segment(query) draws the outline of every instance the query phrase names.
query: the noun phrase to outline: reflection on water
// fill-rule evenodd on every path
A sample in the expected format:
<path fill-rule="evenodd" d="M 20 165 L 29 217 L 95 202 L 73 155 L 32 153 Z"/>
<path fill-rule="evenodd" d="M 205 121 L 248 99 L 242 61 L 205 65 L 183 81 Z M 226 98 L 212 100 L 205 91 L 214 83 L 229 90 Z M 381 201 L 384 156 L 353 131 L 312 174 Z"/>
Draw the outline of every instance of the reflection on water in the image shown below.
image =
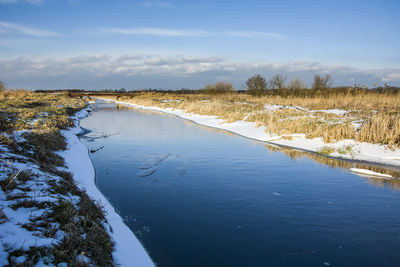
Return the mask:
<path fill-rule="evenodd" d="M 267 144 L 192 123 L 172 116 L 149 111 L 133 110 L 100 101 L 91 116 L 81 121 L 81 126 L 87 129 L 87 135 L 81 139 L 91 150 L 102 149 L 90 154 L 96 169 L 96 181 L 99 188 L 110 201 L 127 224 L 142 242 L 158 266 L 372 266 L 394 266 L 399 263 L 400 235 L 400 193 L 397 179 L 388 180 L 368 177 L 361 177 L 348 171 L 352 167 L 367 169 L 399 177 L 398 170 L 343 160 L 339 160 Z"/>
<path fill-rule="evenodd" d="M 384 174 L 388 174 L 395 178 L 392 179 L 362 175 L 358 174 L 359 176 L 364 177 L 372 184 L 378 186 L 385 186 L 397 191 L 400 187 L 400 172 L 397 167 L 393 166 L 386 166 L 384 167 L 374 166 L 373 163 L 369 164 L 356 162 L 348 160 L 335 159 L 314 153 L 301 151 L 294 149 L 287 148 L 266 144 L 267 149 L 274 151 L 279 151 L 289 156 L 293 160 L 305 158 L 312 159 L 319 163 L 332 167 L 337 168 L 342 168 L 346 169 L 355 168 L 365 169 Z"/>

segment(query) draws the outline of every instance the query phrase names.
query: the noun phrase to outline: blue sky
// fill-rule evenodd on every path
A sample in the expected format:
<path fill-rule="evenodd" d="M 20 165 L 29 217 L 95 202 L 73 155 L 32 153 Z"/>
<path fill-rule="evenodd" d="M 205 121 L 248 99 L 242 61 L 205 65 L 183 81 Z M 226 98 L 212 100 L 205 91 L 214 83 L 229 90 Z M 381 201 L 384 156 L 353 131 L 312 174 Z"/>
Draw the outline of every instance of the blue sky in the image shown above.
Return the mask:
<path fill-rule="evenodd" d="M 370 86 L 374 83 L 400 85 L 400 1 L 348 1 L 337 0 L 315 1 L 137 1 L 117 0 L 113 1 L 75 0 L 0 0 L 0 78 L 13 88 L 112 88 L 199 88 L 216 81 L 221 80 L 233 82 L 237 89 L 242 89 L 248 76 L 257 73 L 269 78 L 278 73 L 286 75 L 288 80 L 298 77 L 310 85 L 314 74 L 330 73 L 336 85 L 366 84 Z"/>

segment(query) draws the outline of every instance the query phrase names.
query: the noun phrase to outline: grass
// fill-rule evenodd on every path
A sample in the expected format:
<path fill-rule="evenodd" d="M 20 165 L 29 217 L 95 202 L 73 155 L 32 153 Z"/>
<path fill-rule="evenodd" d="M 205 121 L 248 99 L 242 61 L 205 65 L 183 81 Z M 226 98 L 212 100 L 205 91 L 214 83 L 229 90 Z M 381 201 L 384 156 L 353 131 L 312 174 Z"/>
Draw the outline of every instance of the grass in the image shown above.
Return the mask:
<path fill-rule="evenodd" d="M 269 90 L 269 94 L 260 97 L 237 93 L 215 94 L 198 93 L 188 94 L 169 92 L 144 92 L 120 95 L 106 96 L 108 98 L 132 103 L 145 106 L 156 106 L 164 108 L 177 108 L 185 111 L 202 115 L 215 115 L 227 122 L 233 122 L 239 120 L 244 120 L 254 122 L 259 126 L 265 126 L 268 132 L 286 136 L 296 133 L 305 133 L 307 138 L 322 137 L 326 143 L 347 139 L 354 139 L 359 141 L 386 145 L 391 148 L 400 147 L 400 93 L 395 90 L 384 91 L 380 90 L 365 90 L 350 88 L 336 88 L 338 89 L 314 90 L 290 90 L 286 89 L 278 90 Z M 343 116 L 319 111 L 328 109 L 338 109 L 348 111 Z M 283 107 L 275 110 L 265 110 L 264 105 L 279 105 Z M 353 123 L 362 121 L 361 128 L 356 128 Z"/>
<path fill-rule="evenodd" d="M 0 92 L 0 148 L 1 152 L 13 153 L 9 156 L 1 155 L 1 167 L 8 172 L 4 179 L 0 179 L 0 187 L 9 202 L 8 206 L 15 210 L 23 208 L 46 209 L 45 213 L 38 217 L 30 216 L 29 221 L 21 226 L 40 236 L 55 238 L 58 231 L 64 231 L 64 238 L 47 247 L 37 247 L 33 246 L 28 249 L 16 248 L 11 245 L 3 244 L 7 246 L 9 266 L 34 266 L 40 259 L 44 259 L 49 264 L 56 265 L 64 261 L 70 266 L 113 266 L 112 253 L 114 244 L 104 227 L 105 217 L 103 209 L 99 204 L 90 199 L 86 192 L 78 188 L 74 181 L 72 174 L 59 168 L 64 166 L 64 160 L 56 153 L 66 149 L 67 143 L 60 131 L 74 125 L 70 116 L 86 106 L 85 102 L 78 98 L 71 97 L 66 94 L 57 94 L 35 93 L 22 90 Z M 55 202 L 43 201 L 35 197 L 37 192 L 33 192 L 29 185 L 45 183 L 46 192 L 40 191 L 40 195 L 50 195 L 59 199 Z M 34 164 L 40 167 L 40 173 L 46 173 L 45 178 L 27 169 L 16 169 L 13 162 Z M 19 256 L 26 256 L 26 261 L 21 264 L 17 264 L 14 259 Z M 0 224 L 8 220 L 7 216 L 1 209 L 0 216 Z M 68 200 L 71 195 L 80 200 L 75 204 Z M 83 256 L 89 259 L 89 263 L 83 261 Z M 18 188 L 18 193 L 12 193 Z"/>
<path fill-rule="evenodd" d="M 104 214 L 101 207 L 90 199 L 86 194 L 82 194 L 78 210 L 70 201 L 60 200 L 54 207 L 50 217 L 54 218 L 55 222 L 59 223 L 60 227 L 66 234 L 61 243 L 54 248 L 55 263 L 68 262 L 74 265 L 79 264 L 78 255 L 85 255 L 91 258 L 95 264 L 104 266 L 108 265 L 112 265 L 112 258 L 111 253 L 113 250 L 113 243 L 110 238 L 101 222 L 104 218 Z"/>
<path fill-rule="evenodd" d="M 22 90 L 18 90 L 14 91 L 8 91 L 0 92 L 0 132 L 11 133 L 15 131 L 26 130 L 37 130 L 50 131 L 56 129 L 65 129 L 73 125 L 69 115 L 71 115 L 85 106 L 85 102 L 77 98 L 72 98 L 67 95 L 53 94 L 38 93 Z"/>
<path fill-rule="evenodd" d="M 319 151 L 319 153 L 326 155 L 330 155 L 331 153 L 335 152 L 335 149 L 331 147 L 327 146 L 322 147 Z"/>

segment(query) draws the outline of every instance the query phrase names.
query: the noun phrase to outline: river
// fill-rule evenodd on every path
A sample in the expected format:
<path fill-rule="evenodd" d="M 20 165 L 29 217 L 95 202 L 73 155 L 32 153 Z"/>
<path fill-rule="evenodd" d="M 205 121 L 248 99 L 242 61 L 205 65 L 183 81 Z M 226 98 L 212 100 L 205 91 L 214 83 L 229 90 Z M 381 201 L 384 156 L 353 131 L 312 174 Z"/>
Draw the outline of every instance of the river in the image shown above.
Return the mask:
<path fill-rule="evenodd" d="M 400 193 L 396 183 L 378 179 L 368 179 L 349 172 L 347 168 L 340 168 L 344 163 L 331 159 L 329 165 L 297 151 L 290 152 L 220 130 L 206 127 L 173 116 L 155 112 L 127 108 L 99 100 L 95 105 L 92 115 L 81 121 L 81 126 L 89 131 L 81 139 L 91 151 L 91 158 L 96 170 L 96 184 L 144 246 L 157 266 L 396 266 L 400 261 Z"/>

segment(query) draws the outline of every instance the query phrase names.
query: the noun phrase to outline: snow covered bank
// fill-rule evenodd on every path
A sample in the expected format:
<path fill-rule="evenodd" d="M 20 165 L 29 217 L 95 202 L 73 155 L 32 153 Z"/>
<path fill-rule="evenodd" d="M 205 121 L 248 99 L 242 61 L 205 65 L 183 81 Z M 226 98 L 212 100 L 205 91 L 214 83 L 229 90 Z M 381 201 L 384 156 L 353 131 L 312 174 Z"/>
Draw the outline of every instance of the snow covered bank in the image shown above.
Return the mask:
<path fill-rule="evenodd" d="M 157 111 L 175 115 L 184 119 L 192 121 L 199 124 L 229 131 L 241 135 L 245 137 L 268 142 L 272 144 L 282 145 L 299 149 L 306 151 L 316 152 L 324 154 L 324 150 L 330 151 L 329 156 L 339 158 L 359 160 L 384 164 L 400 166 L 400 149 L 392 150 L 383 145 L 373 144 L 362 142 L 358 142 L 352 139 L 344 140 L 334 143 L 325 143 L 322 138 L 306 139 L 304 134 L 292 134 L 289 139 L 285 139 L 281 136 L 267 133 L 265 127 L 256 127 L 256 123 L 242 120 L 231 123 L 227 123 L 215 116 L 207 116 L 189 113 L 179 109 L 166 108 L 162 108 L 155 106 L 142 106 L 126 102 L 117 101 L 99 97 L 100 99 L 138 108 Z M 277 105 L 273 107 L 267 107 L 271 109 L 282 107 Z M 335 113 L 343 113 L 338 111 L 335 110 Z M 334 111 L 328 110 L 329 112 Z"/>
<path fill-rule="evenodd" d="M 65 131 L 63 133 L 67 140 L 68 146 L 67 150 L 61 152 L 60 155 L 65 158 L 65 163 L 80 188 L 84 188 L 86 192 L 92 199 L 101 203 L 106 213 L 106 218 L 109 224 L 108 231 L 110 235 L 115 241 L 115 251 L 113 252 L 114 264 L 117 266 L 154 266 L 154 264 L 141 244 L 129 228 L 124 223 L 122 219 L 108 201 L 101 193 L 96 186 L 95 181 L 95 172 L 94 167 L 89 156 L 88 149 L 80 140 L 77 135 L 83 130 L 79 127 L 79 120 L 89 115 L 86 110 L 82 110 L 75 115 L 75 127 Z"/>

